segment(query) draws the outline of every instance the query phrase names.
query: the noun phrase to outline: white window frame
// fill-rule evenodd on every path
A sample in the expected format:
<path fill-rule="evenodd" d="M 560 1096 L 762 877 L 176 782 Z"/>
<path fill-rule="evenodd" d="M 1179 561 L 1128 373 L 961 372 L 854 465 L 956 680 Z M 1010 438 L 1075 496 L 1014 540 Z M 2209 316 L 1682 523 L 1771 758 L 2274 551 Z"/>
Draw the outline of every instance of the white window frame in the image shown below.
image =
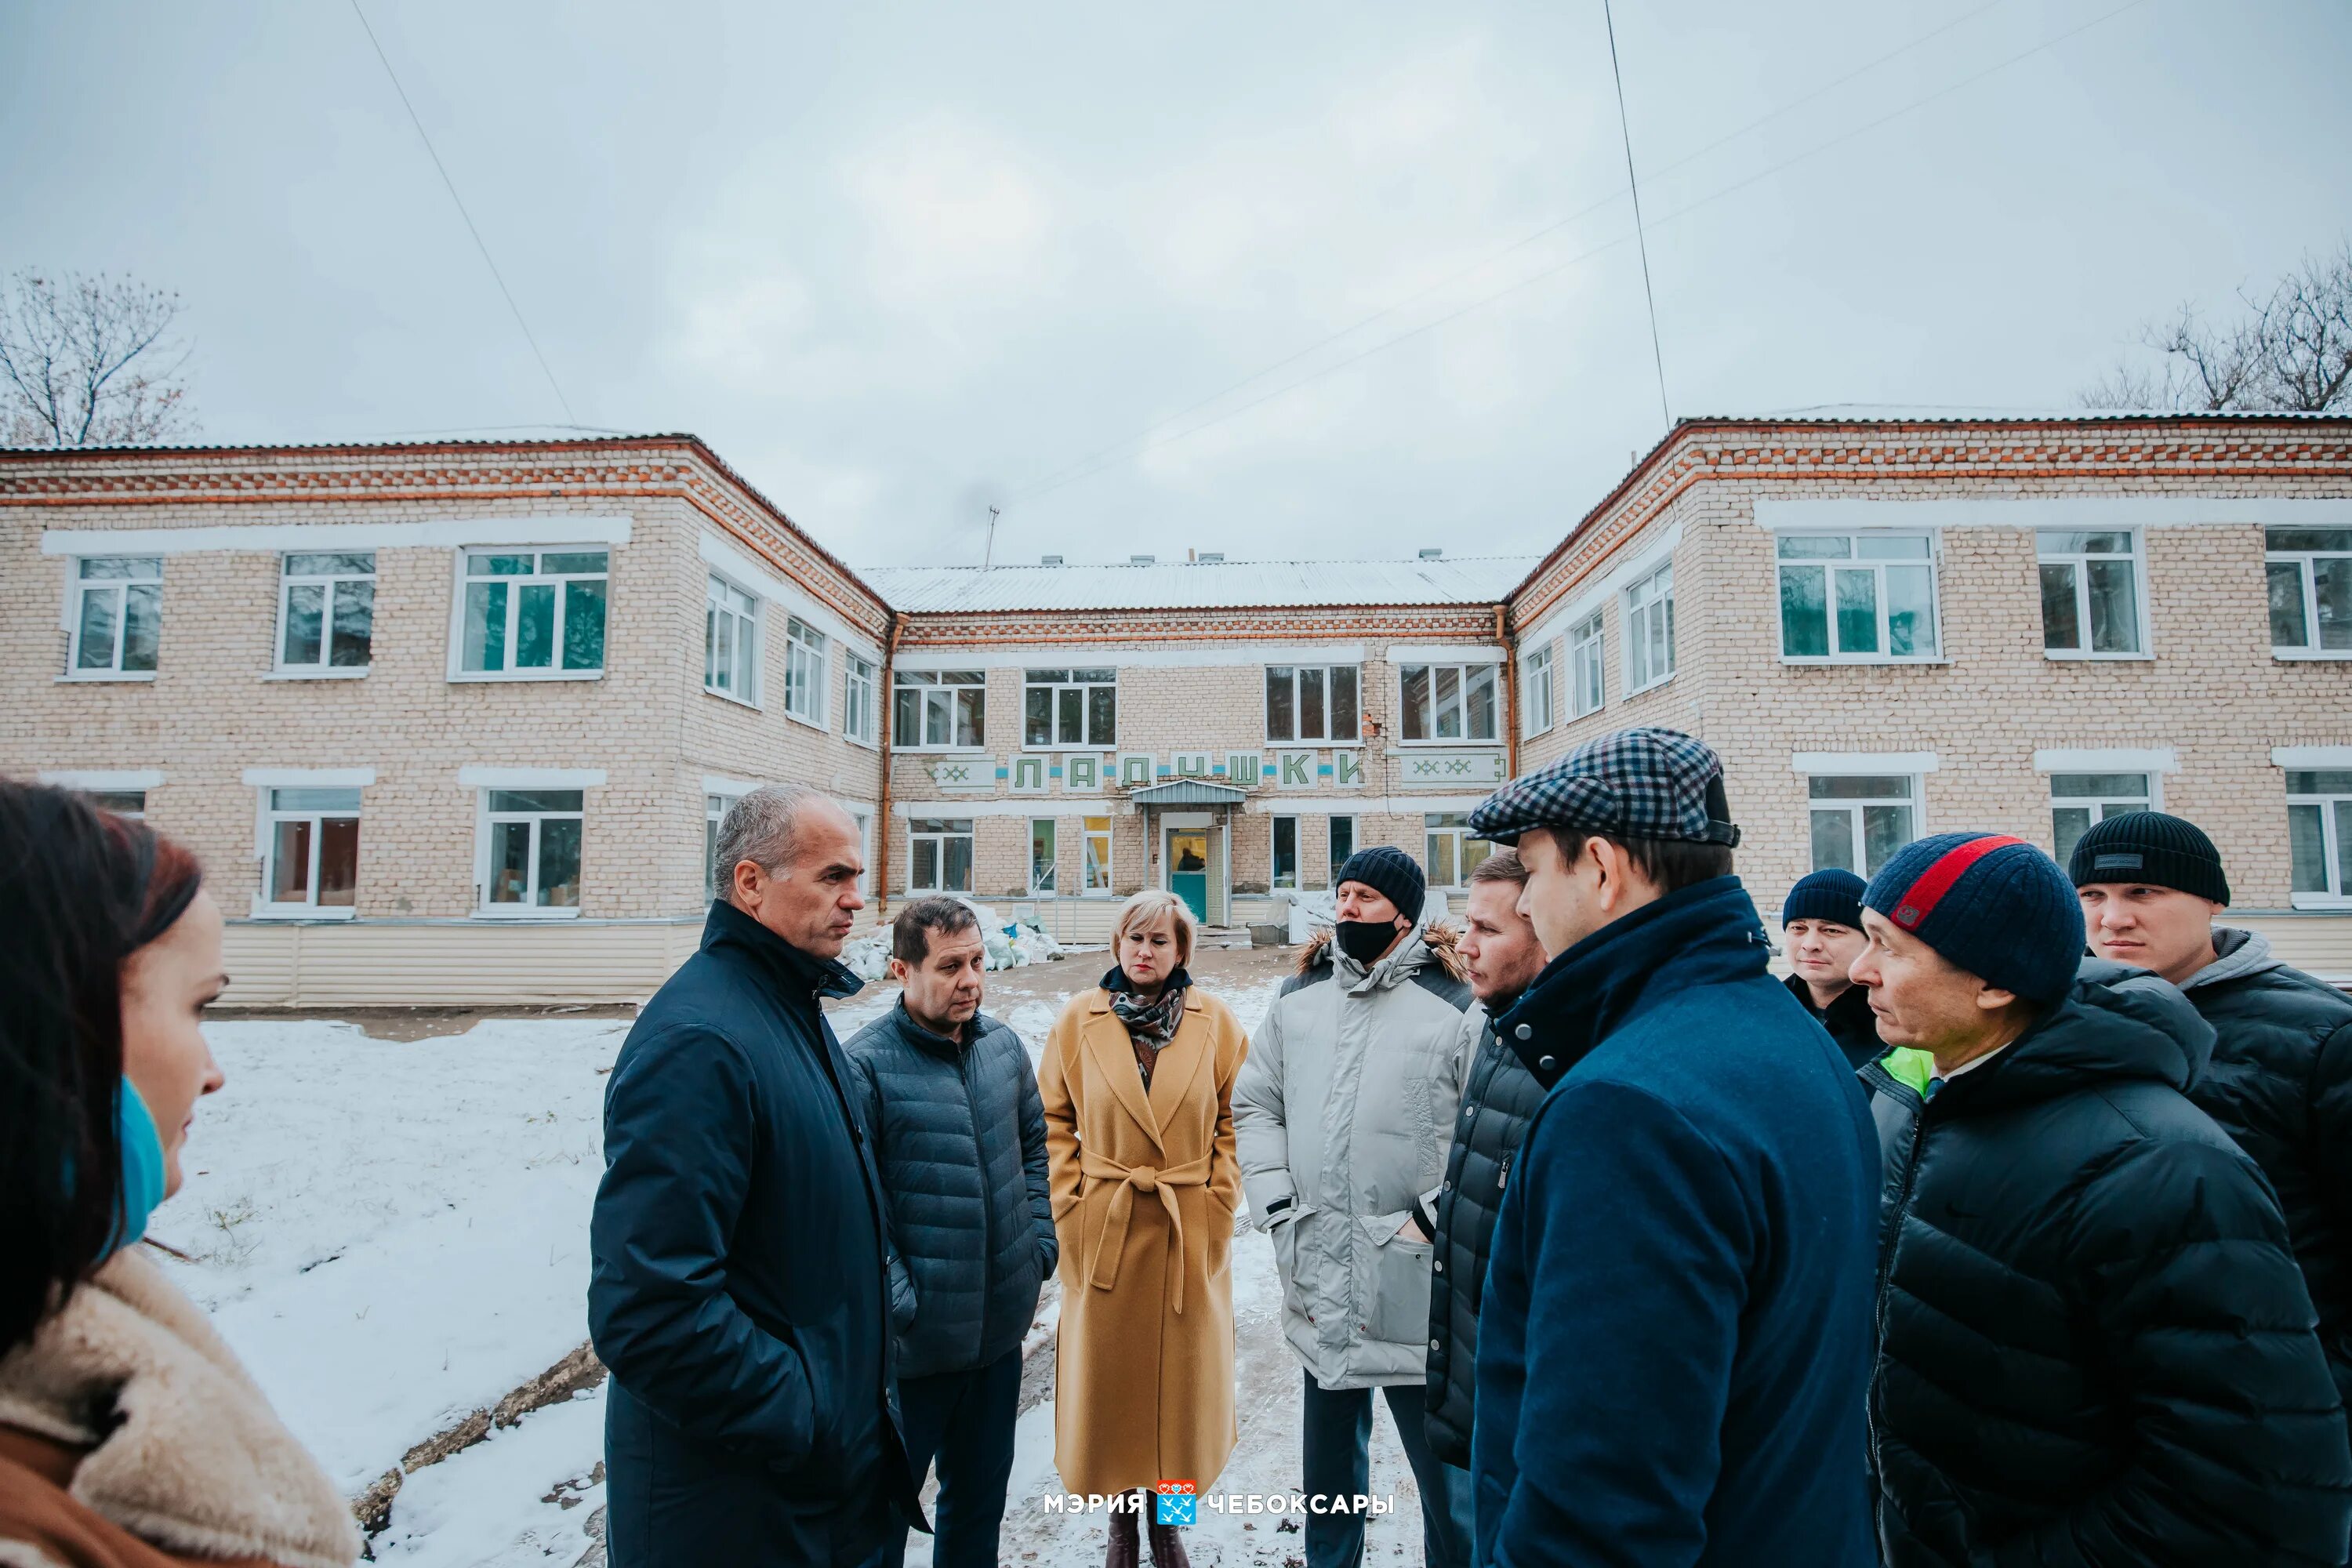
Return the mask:
<path fill-rule="evenodd" d="M 873 816 L 872 811 L 853 806 L 848 809 L 857 829 L 862 868 L 856 883 L 860 894 L 870 896 L 872 890 L 873 858 Z"/>
<path fill-rule="evenodd" d="M 2120 767 L 2110 769 L 2089 769 L 2074 767 L 2052 770 L 2047 775 L 2050 818 L 2053 833 L 2049 847 L 2062 868 L 2067 864 L 2068 853 L 2061 853 L 2055 813 L 2068 809 L 2088 809 L 2092 814 L 2086 827 L 2094 826 L 2109 815 L 2136 810 L 2161 811 L 2162 774 L 2158 770 Z M 2102 777 L 2143 777 L 2146 789 L 2137 795 L 2105 791 L 2090 795 L 2060 795 L 2055 786 L 2060 778 L 2098 778 Z"/>
<path fill-rule="evenodd" d="M 1267 745 L 1294 748 L 1315 746 L 1359 748 L 1362 743 L 1365 690 L 1360 663 L 1307 664 L 1270 664 L 1264 667 L 1264 726 Z M 1300 728 L 1299 678 L 1305 670 L 1319 670 L 1323 678 L 1323 728 L 1328 731 L 1334 728 L 1331 722 L 1332 697 L 1336 674 L 1344 670 L 1350 676 L 1355 690 L 1356 724 L 1354 733 L 1343 737 L 1332 734 L 1279 736 L 1273 731 L 1271 686 L 1279 672 L 1287 672 L 1294 730 Z"/>
<path fill-rule="evenodd" d="M 131 587 L 152 585 L 157 643 L 156 664 L 161 667 L 162 556 L 94 555 L 70 558 L 70 574 L 68 584 L 67 626 L 69 634 L 65 680 L 124 681 L 153 681 L 156 669 L 132 670 L 122 667 L 128 641 L 129 592 Z M 113 636 L 108 664 L 82 668 L 85 600 L 94 595 L 107 595 L 113 599 Z M 93 578 L 85 574 L 98 562 L 121 562 L 130 568 L 131 575 Z"/>
<path fill-rule="evenodd" d="M 1500 664 L 1491 658 L 1457 662 L 1415 659 L 1395 665 L 1398 710 L 1396 742 L 1401 747 L 1454 747 L 1502 745 L 1507 721 L 1503 713 L 1502 673 Z M 1484 736 L 1469 735 L 1467 695 L 1472 674 L 1485 670 L 1491 686 L 1490 711 L 1493 716 L 1494 732 Z M 1414 670 L 1426 671 L 1429 695 L 1425 730 L 1431 732 L 1419 739 L 1406 737 L 1406 680 Z M 1435 735 L 1442 711 L 1437 693 L 1439 673 L 1449 670 L 1455 674 L 1455 695 L 1454 700 L 1464 733 L 1447 738 Z"/>
<path fill-rule="evenodd" d="M 278 626 L 273 646 L 273 675 L 291 679 L 361 679 L 369 674 L 373 661 L 373 595 L 378 578 L 375 550 L 313 550 L 281 552 Z M 369 660 L 359 665 L 339 666 L 331 664 L 336 602 L 345 584 L 363 582 L 369 585 Z M 317 586 L 322 591 L 319 660 L 305 664 L 289 663 L 285 656 L 293 590 L 299 586 Z M 372 563 L 365 573 L 349 571 L 292 573 L 291 564 L 299 557 L 366 555 Z"/>
<path fill-rule="evenodd" d="M 1479 857 L 1480 862 L 1492 854 L 1496 846 L 1478 837 L 1466 826 L 1467 813 L 1423 813 L 1423 870 L 1431 891 L 1458 891 L 1467 887 L 1469 875 L 1475 866 L 1465 863 L 1468 847 L 1473 841 L 1486 845 L 1486 852 Z M 1451 857 L 1455 880 L 1441 881 L 1437 876 L 1430 844 L 1440 837 L 1453 839 Z M 1432 818 L 1449 818 L 1454 820 L 1432 822 Z"/>
<path fill-rule="evenodd" d="M 2298 805 L 2315 808 L 2320 821 L 2323 867 L 2331 889 L 2325 890 L 2291 890 L 2290 906 L 2298 910 L 2352 910 L 2352 883 L 2344 877 L 2342 826 L 2338 820 L 2338 803 L 2352 802 L 2352 792 L 2294 793 L 2293 773 L 2308 772 L 2318 773 L 2352 772 L 2352 762 L 2325 766 L 2287 766 L 2287 802 L 2291 822 L 2293 809 Z"/>
<path fill-rule="evenodd" d="M 796 616 L 787 616 L 782 642 L 785 664 L 782 710 L 788 720 L 822 730 L 829 726 L 828 641 L 825 634 Z"/>
<path fill-rule="evenodd" d="M 985 753 L 988 700 L 985 671 L 975 669 L 931 670 L 901 668 L 895 670 L 891 689 L 893 752 Z M 969 742 L 958 742 L 955 739 L 960 692 L 976 692 L 979 710 L 978 734 Z M 922 693 L 919 705 L 919 734 L 913 742 L 898 735 L 897 719 L 901 690 Z M 943 742 L 926 742 L 934 706 L 942 710 L 950 739 Z M 965 678 L 951 685 L 947 682 L 950 677 Z"/>
<path fill-rule="evenodd" d="M 764 601 L 758 593 L 713 572 L 707 577 L 705 670 L 702 689 L 709 695 L 756 709 L 761 708 L 764 647 Z M 737 668 L 723 668 L 718 652 L 721 626 L 728 627 Z M 743 689 L 730 689 L 725 680 L 740 672 L 744 675 Z M 730 595 L 743 603 L 730 602 Z"/>
<path fill-rule="evenodd" d="M 1034 752 L 1098 752 L 1115 749 L 1119 723 L 1119 679 L 1116 667 L 1097 665 L 1061 667 L 1074 678 L 1058 680 L 1033 680 L 1034 671 L 1051 667 L 1024 667 L 1021 705 L 1019 710 L 1022 751 Z M 1030 693 L 1040 690 L 1048 692 L 1048 727 L 1054 737 L 1040 743 L 1028 739 L 1028 711 Z M 1061 692 L 1078 691 L 1080 728 L 1087 733 L 1076 740 L 1059 739 Z M 1092 736 L 1093 692 L 1106 689 L 1111 693 L 1111 737 Z M 1079 670 L 1109 670 L 1108 680 L 1074 679 Z"/>
<path fill-rule="evenodd" d="M 1552 647 L 1548 643 L 1521 656 L 1520 686 L 1525 720 L 1522 736 L 1536 736 L 1549 731 L 1555 724 L 1555 686 Z"/>
<path fill-rule="evenodd" d="M 1774 608 L 1781 663 L 1797 666 L 1940 664 L 1947 661 L 1943 651 L 1945 626 L 1940 597 L 1941 570 L 1940 538 L 1934 530 L 1867 530 L 1853 531 L 1790 530 L 1774 534 Z M 1830 651 L 1822 655 L 1791 654 L 1788 649 L 1780 586 L 1783 573 L 1790 568 L 1822 568 L 1825 595 L 1823 610 Z M 1887 568 L 1923 566 L 1927 572 L 1934 647 L 1927 652 L 1893 654 L 1890 603 L 1886 580 Z M 1875 649 L 1846 653 L 1838 647 L 1839 616 L 1834 575 L 1841 570 L 1851 573 L 1867 570 L 1873 573 Z M 1848 545 L 1847 556 L 1782 559 L 1779 552 L 1783 542 L 1799 539 L 1843 539 Z M 1916 539 L 1927 543 L 1926 556 L 1920 557 L 1868 557 L 1859 552 L 1863 540 Z"/>
<path fill-rule="evenodd" d="M 846 647 L 843 648 L 845 737 L 853 743 L 871 748 L 877 746 L 879 694 L 878 668 L 875 662 Z"/>
<path fill-rule="evenodd" d="M 1109 815 L 1081 816 L 1082 861 L 1082 885 L 1079 896 L 1100 898 L 1114 897 L 1116 888 L 1115 863 L 1115 821 Z M 1095 889 L 1087 879 L 1085 857 L 1092 853 L 1094 842 L 1098 837 L 1101 842 L 1100 866 L 1102 876 L 1102 886 Z M 1098 830 L 1087 825 L 1097 822 L 1103 825 Z"/>
<path fill-rule="evenodd" d="M 584 787 L 571 784 L 509 784 L 479 787 L 477 791 L 477 842 L 476 863 L 477 903 L 473 918 L 505 921 L 553 921 L 579 919 L 582 906 L 559 907 L 538 904 L 543 826 L 547 820 L 577 818 L 582 824 L 581 894 L 584 902 L 586 856 Z M 512 821 L 528 821 L 532 825 L 528 846 L 528 898 L 520 904 L 492 903 L 488 898 L 494 825 Z M 583 795 L 580 812 L 493 812 L 489 803 L 493 794 L 560 792 Z"/>
<path fill-rule="evenodd" d="M 2270 644 L 2273 658 L 2283 660 L 2352 660 L 2352 648 L 2327 649 L 2319 646 L 2320 628 L 2315 565 L 2321 559 L 2344 562 L 2344 570 L 2352 573 L 2352 555 L 2331 550 L 2285 550 L 2270 548 L 2271 534 L 2283 531 L 2336 531 L 2326 528 L 2271 529 L 2265 531 L 2265 612 L 2266 636 L 2268 617 L 2268 569 L 2274 564 L 2294 564 L 2297 567 L 2306 641 L 2300 645 Z"/>
<path fill-rule="evenodd" d="M 1812 773 L 1806 774 L 1806 865 L 1808 872 L 1822 868 L 1813 863 L 1812 820 L 1815 815 L 1839 811 L 1846 816 L 1855 874 L 1869 879 L 1864 811 L 1866 806 L 1907 805 L 1911 814 L 1911 836 L 1905 844 L 1927 836 L 1923 773 L 1898 768 L 1853 768 Z M 1900 779 L 1908 792 L 1900 797 L 1891 795 L 1822 800 L 1811 795 L 1812 781 L 1831 778 Z"/>
<path fill-rule="evenodd" d="M 1674 564 L 1670 560 L 1626 586 L 1620 596 L 1621 687 L 1627 699 L 1671 681 L 1678 665 L 1674 609 Z M 1664 658 L 1663 672 L 1650 671 L 1648 648 L 1650 623 L 1659 615 L 1664 616 Z M 1638 679 L 1635 660 L 1636 647 L 1642 650 Z"/>
<path fill-rule="evenodd" d="M 1024 857 L 1027 862 L 1027 879 L 1030 896 L 1045 898 L 1057 897 L 1061 865 L 1059 825 L 1058 819 L 1051 816 L 1033 816 L 1027 819 L 1028 832 L 1024 840 Z M 1053 856 L 1051 863 L 1045 868 L 1045 880 L 1040 881 L 1036 853 L 1038 828 L 1045 827 L 1052 841 Z"/>
<path fill-rule="evenodd" d="M 911 895 L 972 892 L 971 888 L 950 889 L 936 885 L 942 879 L 947 858 L 946 846 L 950 841 L 961 837 L 971 845 L 967 856 L 970 879 L 976 880 L 977 868 L 976 818 L 908 818 L 908 891 Z M 932 884 L 916 882 L 917 846 L 926 841 L 934 845 Z M 943 825 L 940 829 L 918 829 L 918 822 L 938 822 Z"/>
<path fill-rule="evenodd" d="M 706 900 L 716 900 L 721 895 L 717 865 L 717 847 L 719 833 L 726 814 L 741 796 L 707 790 L 705 794 L 705 824 Z"/>
<path fill-rule="evenodd" d="M 2153 658 L 2149 585 L 2144 531 L 2135 528 L 2104 529 L 2036 529 L 2037 594 L 2042 568 L 2063 566 L 2072 571 L 2076 623 L 2084 646 L 2071 649 L 2048 647 L 2045 619 L 2043 658 L 2053 660 L 2148 660 Z M 2092 635 L 2089 564 L 2095 562 L 2110 563 L 2119 560 L 2129 561 L 2133 586 L 2135 618 L 2133 633 L 2137 647 L 2128 651 L 2095 651 L 2089 646 Z M 2121 535 L 2128 542 L 2128 554 L 2051 549 L 2044 543 L 2045 536 L 2055 533 Z"/>
<path fill-rule="evenodd" d="M 364 818 L 363 785 L 306 784 L 257 784 L 257 850 L 261 877 L 250 910 L 252 918 L 264 920 L 349 921 L 355 918 L 357 906 L 321 906 L 318 901 L 325 823 L 329 819 L 360 822 Z M 310 897 L 300 901 L 279 901 L 271 897 L 277 883 L 277 829 L 281 824 L 306 821 L 310 824 L 309 859 L 304 877 Z M 323 807 L 279 809 L 275 799 L 280 790 L 325 789 L 348 790 L 362 800 L 348 810 Z M 354 900 L 357 894 L 357 868 L 354 865 Z"/>
<path fill-rule="evenodd" d="M 452 682 L 601 680 L 609 666 L 614 625 L 610 543 L 577 544 L 467 546 L 457 552 L 450 617 L 447 678 Z M 505 583 L 509 587 L 503 654 L 506 667 L 496 670 L 472 670 L 464 667 L 467 589 L 471 583 Z M 604 626 L 602 652 L 603 662 L 596 668 L 565 668 L 562 662 L 571 596 L 569 583 L 596 581 L 604 585 Z M 520 627 L 519 599 L 521 586 L 557 584 L 557 614 L 553 628 L 553 661 L 546 668 L 516 668 L 513 662 Z M 531 556 L 533 571 L 525 574 L 472 576 L 467 564 L 477 557 L 527 555 Z M 545 573 L 539 568 L 543 556 L 597 553 L 606 558 L 604 573 Z"/>
<path fill-rule="evenodd" d="M 1606 660 L 1604 613 L 1596 607 L 1591 615 L 1568 631 L 1567 641 L 1570 651 L 1570 719 L 1573 721 L 1601 710 L 1606 705 Z"/>
<path fill-rule="evenodd" d="M 1301 817 L 1288 813 L 1269 816 L 1269 870 L 1268 891 L 1296 891 L 1303 889 L 1305 858 L 1302 852 Z M 1293 865 L 1290 882 L 1286 883 L 1281 879 L 1277 842 L 1282 825 L 1290 824 Z"/>
<path fill-rule="evenodd" d="M 1349 856 L 1358 847 L 1359 818 L 1354 813 L 1332 814 L 1327 820 L 1326 858 L 1328 862 L 1324 888 L 1336 889 L 1339 868 L 1348 857 L 1336 854 L 1333 840 L 1336 837 L 1339 823 L 1346 823 Z"/>

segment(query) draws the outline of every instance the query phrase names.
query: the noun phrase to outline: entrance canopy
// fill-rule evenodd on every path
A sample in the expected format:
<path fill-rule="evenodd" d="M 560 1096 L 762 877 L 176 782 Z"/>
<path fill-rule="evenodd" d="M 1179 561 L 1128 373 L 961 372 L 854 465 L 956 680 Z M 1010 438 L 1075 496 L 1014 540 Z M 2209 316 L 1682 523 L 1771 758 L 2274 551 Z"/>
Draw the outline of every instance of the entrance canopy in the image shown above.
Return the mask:
<path fill-rule="evenodd" d="M 1246 792 L 1237 786 L 1193 779 L 1179 779 L 1166 783 L 1139 788 L 1130 792 L 1128 797 L 1130 804 L 1140 806 L 1239 805 L 1247 798 Z"/>

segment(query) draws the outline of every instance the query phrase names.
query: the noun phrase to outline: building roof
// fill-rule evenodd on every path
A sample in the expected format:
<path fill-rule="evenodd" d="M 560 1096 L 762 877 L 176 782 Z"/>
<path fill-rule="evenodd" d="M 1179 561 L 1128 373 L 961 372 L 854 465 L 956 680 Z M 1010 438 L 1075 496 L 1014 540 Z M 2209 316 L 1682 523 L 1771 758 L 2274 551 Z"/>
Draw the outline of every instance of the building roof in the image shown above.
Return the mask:
<path fill-rule="evenodd" d="M 1131 804 L 1141 805 L 1234 805 L 1243 803 L 1247 797 L 1246 791 L 1235 785 L 1190 779 L 1180 779 L 1133 790 L 1128 797 Z"/>
<path fill-rule="evenodd" d="M 939 614 L 1019 611 L 1220 609 L 1359 605 L 1430 605 L 1496 603 L 1528 574 L 1538 559 L 1533 554 L 1387 561 L 1220 561 L 1050 565 L 861 567 L 859 576 L 898 611 Z"/>

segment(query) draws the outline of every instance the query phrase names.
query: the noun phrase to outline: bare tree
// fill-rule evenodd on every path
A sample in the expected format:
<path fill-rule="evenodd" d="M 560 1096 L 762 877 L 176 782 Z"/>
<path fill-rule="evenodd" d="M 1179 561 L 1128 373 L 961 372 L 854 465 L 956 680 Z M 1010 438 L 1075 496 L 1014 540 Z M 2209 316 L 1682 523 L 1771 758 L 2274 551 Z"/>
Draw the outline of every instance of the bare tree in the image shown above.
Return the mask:
<path fill-rule="evenodd" d="M 177 295 L 124 278 L 68 274 L 59 278 L 25 269 L 0 280 L 0 444 L 59 447 L 152 442 L 194 429 L 181 377 L 189 350 L 168 335 L 182 309 Z"/>
<path fill-rule="evenodd" d="M 2141 343 L 2158 356 L 2153 363 L 2127 357 L 2077 395 L 2080 405 L 2095 408 L 2231 409 L 2323 412 L 2352 407 L 2352 241 L 2329 256 L 2309 257 L 2261 300 L 2239 290 L 2243 314 L 2233 326 L 2211 327 L 2187 303 L 2170 324 L 2150 323 L 2142 329 Z"/>

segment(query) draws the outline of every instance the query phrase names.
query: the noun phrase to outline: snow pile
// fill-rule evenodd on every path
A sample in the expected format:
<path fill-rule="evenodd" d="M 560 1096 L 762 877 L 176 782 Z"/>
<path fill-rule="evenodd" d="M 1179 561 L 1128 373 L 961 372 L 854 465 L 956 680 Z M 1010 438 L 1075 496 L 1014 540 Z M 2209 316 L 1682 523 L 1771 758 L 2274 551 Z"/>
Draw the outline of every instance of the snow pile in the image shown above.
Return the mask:
<path fill-rule="evenodd" d="M 1065 950 L 1060 942 L 1032 922 L 1003 920 L 993 909 L 966 898 L 959 900 L 973 910 L 982 932 L 985 949 L 984 968 L 998 970 L 1047 962 L 1063 956 Z M 870 982 L 887 978 L 891 940 L 887 928 L 879 928 L 845 946 L 840 960 L 861 978 Z"/>

